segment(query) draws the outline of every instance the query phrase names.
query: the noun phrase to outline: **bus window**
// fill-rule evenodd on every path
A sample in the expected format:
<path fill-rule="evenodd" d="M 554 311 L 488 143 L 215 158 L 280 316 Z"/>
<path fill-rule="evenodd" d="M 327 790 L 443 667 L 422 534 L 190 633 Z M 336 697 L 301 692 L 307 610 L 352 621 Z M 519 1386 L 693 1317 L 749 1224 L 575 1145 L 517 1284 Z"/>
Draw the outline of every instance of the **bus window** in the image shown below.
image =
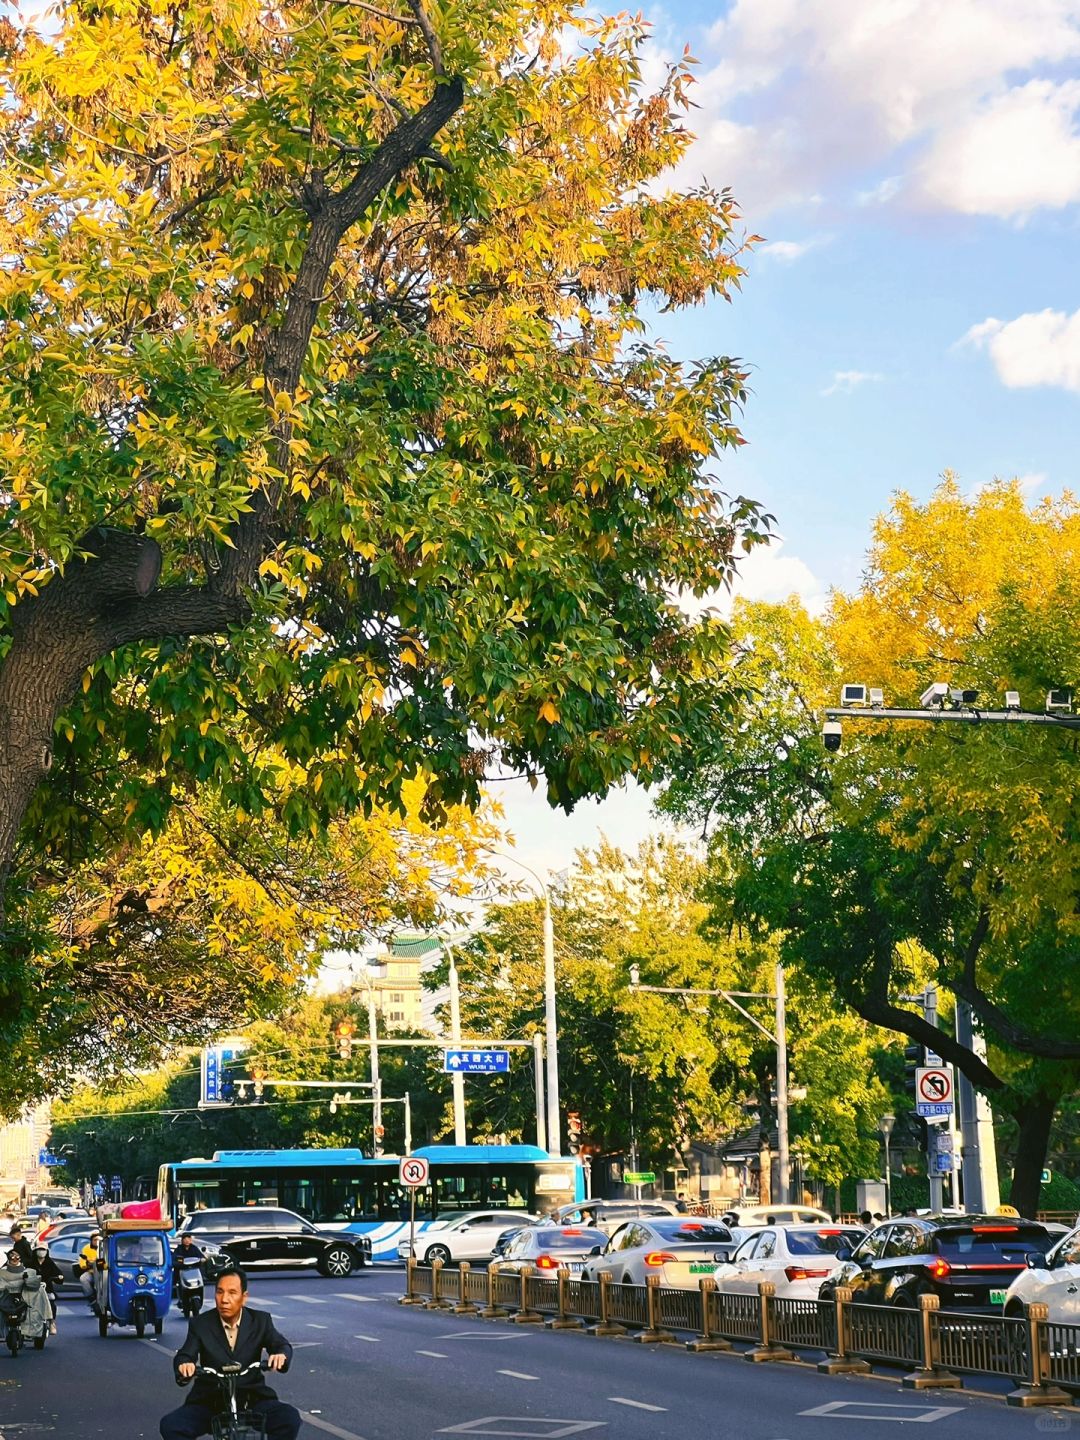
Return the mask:
<path fill-rule="evenodd" d="M 495 1172 L 489 1175 L 485 1206 L 492 1208 L 528 1209 L 527 1196 L 527 1183 L 519 1174 Z"/>
<path fill-rule="evenodd" d="M 468 1170 L 456 1174 L 435 1176 L 435 1202 L 436 1216 L 440 1217 L 449 1212 L 459 1212 L 485 1208 L 486 1177 L 481 1170 Z"/>

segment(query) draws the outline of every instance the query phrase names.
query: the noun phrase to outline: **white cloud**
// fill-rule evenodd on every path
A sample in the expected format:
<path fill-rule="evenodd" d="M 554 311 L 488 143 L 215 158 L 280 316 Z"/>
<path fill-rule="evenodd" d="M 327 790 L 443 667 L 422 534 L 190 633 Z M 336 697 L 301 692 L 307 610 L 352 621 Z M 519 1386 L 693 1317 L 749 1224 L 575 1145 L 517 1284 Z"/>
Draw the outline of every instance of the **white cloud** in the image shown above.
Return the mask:
<path fill-rule="evenodd" d="M 1022 315 L 1006 323 L 992 317 L 971 327 L 959 343 L 987 350 L 1001 382 L 1008 388 L 1056 387 L 1080 393 L 1080 309 L 1069 316 L 1063 312 L 1047 309 Z"/>
<path fill-rule="evenodd" d="M 875 372 L 865 372 L 856 370 L 834 371 L 832 382 L 820 392 L 824 398 L 836 394 L 850 394 L 863 384 L 881 382 L 885 378 L 882 374 Z"/>
<path fill-rule="evenodd" d="M 1080 83 L 1069 77 L 1080 57 L 1080 0 L 858 0 L 733 0 L 695 49 L 701 58 L 692 124 L 699 138 L 680 168 L 678 184 L 705 174 L 713 185 L 730 184 L 756 227 L 767 210 L 853 190 L 858 204 L 910 203 L 966 213 L 1022 218 L 1043 207 L 1056 208 L 1080 200 Z M 660 19 L 673 41 L 677 29 Z"/>
<path fill-rule="evenodd" d="M 690 616 L 697 617 L 709 611 L 729 618 L 735 598 L 776 603 L 797 595 L 811 614 L 820 614 L 824 609 L 828 598 L 825 588 L 805 562 L 796 556 L 783 554 L 784 539 L 776 536 L 771 544 L 757 546 L 738 560 L 736 577 L 732 589 L 711 592 L 699 600 L 687 593 L 677 598 L 676 602 Z"/>
<path fill-rule="evenodd" d="M 783 263 L 792 263 L 800 259 L 807 253 L 822 242 L 812 239 L 805 241 L 788 241 L 780 240 L 771 242 L 761 247 L 758 253 L 762 256 L 769 257 Z"/>

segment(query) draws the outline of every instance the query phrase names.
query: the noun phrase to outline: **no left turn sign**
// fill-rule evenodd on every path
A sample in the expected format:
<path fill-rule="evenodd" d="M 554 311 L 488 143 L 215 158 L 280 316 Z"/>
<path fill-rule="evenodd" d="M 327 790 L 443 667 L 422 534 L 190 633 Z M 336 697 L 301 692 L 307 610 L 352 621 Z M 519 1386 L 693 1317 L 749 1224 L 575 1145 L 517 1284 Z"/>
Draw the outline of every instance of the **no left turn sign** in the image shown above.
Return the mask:
<path fill-rule="evenodd" d="M 427 1184 L 429 1177 L 429 1164 L 427 1159 L 419 1157 L 405 1157 L 400 1160 L 399 1171 L 399 1180 L 404 1186 L 415 1187 Z"/>
<path fill-rule="evenodd" d="M 947 1069 L 927 1068 L 920 1068 L 917 1073 L 917 1094 L 920 1101 L 929 1104 L 946 1104 L 951 1102 L 953 1097 L 953 1084 L 951 1071 Z"/>

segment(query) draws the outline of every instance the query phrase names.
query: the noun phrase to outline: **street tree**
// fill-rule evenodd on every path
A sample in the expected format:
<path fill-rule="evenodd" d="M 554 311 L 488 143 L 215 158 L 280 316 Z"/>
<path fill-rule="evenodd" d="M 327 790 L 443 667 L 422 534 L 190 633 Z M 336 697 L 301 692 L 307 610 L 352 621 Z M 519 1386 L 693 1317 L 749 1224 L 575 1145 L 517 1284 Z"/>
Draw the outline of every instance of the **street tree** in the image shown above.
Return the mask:
<path fill-rule="evenodd" d="M 291 1012 L 297 990 L 333 948 L 365 945 L 396 928 L 436 925 L 469 892 L 484 884 L 487 866 L 480 847 L 490 845 L 499 833 L 490 814 L 450 806 L 438 827 L 422 819 L 424 785 L 414 781 L 403 787 L 400 815 L 382 808 L 332 821 L 322 833 L 291 836 L 280 820 L 245 817 L 206 789 L 183 796 L 171 807 L 163 829 L 40 884 L 30 904 L 43 930 L 37 963 L 9 961 L 0 988 L 10 1064 L 0 1074 L 0 1109 L 14 1113 L 30 1100 L 67 1091 L 73 1077 L 91 1075 L 98 1083 L 155 1065 L 171 1048 L 242 1028 L 258 1017 Z"/>
<path fill-rule="evenodd" d="M 724 585 L 735 553 L 768 529 L 756 505 L 722 495 L 711 462 L 739 439 L 744 370 L 728 357 L 685 366 L 642 336 L 641 300 L 662 311 L 733 293 L 742 275 L 735 203 L 727 191 L 664 191 L 656 179 L 686 152 L 691 57 L 678 59 L 654 91 L 643 83 L 641 20 L 600 16 L 573 0 L 407 0 L 386 6 L 306 0 L 66 0 L 51 32 L 0 26 L 4 81 L 0 295 L 0 879 L 7 885 L 6 957 L 36 965 L 40 936 L 21 920 L 43 867 L 77 864 L 161 831 L 179 797 L 209 787 L 216 808 L 315 834 L 339 814 L 400 805 L 404 785 L 424 773 L 427 814 L 478 800 L 485 775 L 500 767 L 545 780 L 550 801 L 565 808 L 633 774 L 650 781 L 682 769 L 731 701 L 721 682 L 725 627 L 689 617 L 671 598 Z M 302 771 L 305 783 L 280 788 L 280 764 Z"/>
<path fill-rule="evenodd" d="M 1054 1109 L 1077 1082 L 1075 954 L 1079 861 L 1071 796 L 1075 791 L 1076 747 L 1069 733 L 1022 728 L 845 722 L 843 750 L 832 759 L 822 749 L 816 710 L 836 698 L 841 679 L 884 686 L 892 703 L 914 704 L 932 679 L 997 697 L 1016 687 L 1033 708 L 1080 662 L 1080 592 L 1075 563 L 1076 507 L 1068 498 L 1027 509 L 1017 485 L 999 485 L 969 498 L 948 478 L 925 506 L 902 497 L 877 526 L 864 585 L 853 597 L 837 596 L 827 619 L 816 623 L 796 604 L 737 609 L 735 665 L 752 698 L 696 781 L 673 788 L 664 803 L 672 812 L 706 826 L 713 838 L 710 894 L 715 916 L 769 927 L 792 963 L 826 980 L 862 1017 L 936 1049 L 1019 1120 L 1015 1199 L 1033 1211 Z M 991 1044 L 987 1061 L 899 998 L 929 976 L 972 1005 Z"/>

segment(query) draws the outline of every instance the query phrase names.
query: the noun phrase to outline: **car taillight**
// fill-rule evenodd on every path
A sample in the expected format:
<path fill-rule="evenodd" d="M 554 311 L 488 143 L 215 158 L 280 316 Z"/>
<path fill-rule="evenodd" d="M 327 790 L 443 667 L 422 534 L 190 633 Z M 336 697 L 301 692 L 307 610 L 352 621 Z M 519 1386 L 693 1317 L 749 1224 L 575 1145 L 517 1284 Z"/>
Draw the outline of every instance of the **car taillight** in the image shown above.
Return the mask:
<path fill-rule="evenodd" d="M 932 1278 L 940 1280 L 946 1278 L 951 1272 L 951 1267 L 948 1261 L 940 1257 L 936 1257 L 931 1263 L 929 1267 L 929 1272 Z"/>
<path fill-rule="evenodd" d="M 675 1261 L 676 1257 L 666 1252 L 657 1252 L 653 1251 L 646 1254 L 644 1258 L 644 1264 L 651 1267 L 656 1266 L 660 1266 L 666 1263 Z"/>
<path fill-rule="evenodd" d="M 1016 1234 L 1019 1228 L 1015 1226 L 983 1225 L 974 1225 L 972 1228 L 974 1233 L 979 1234 Z"/>
<path fill-rule="evenodd" d="M 560 1268 L 558 1259 L 550 1255 L 544 1254 L 537 1257 L 536 1264 L 537 1268 L 543 1270 L 552 1270 Z"/>
<path fill-rule="evenodd" d="M 828 1269 L 810 1269 L 798 1266 L 787 1266 L 784 1271 L 786 1278 L 790 1281 L 795 1281 L 826 1277 L 832 1272 Z"/>

